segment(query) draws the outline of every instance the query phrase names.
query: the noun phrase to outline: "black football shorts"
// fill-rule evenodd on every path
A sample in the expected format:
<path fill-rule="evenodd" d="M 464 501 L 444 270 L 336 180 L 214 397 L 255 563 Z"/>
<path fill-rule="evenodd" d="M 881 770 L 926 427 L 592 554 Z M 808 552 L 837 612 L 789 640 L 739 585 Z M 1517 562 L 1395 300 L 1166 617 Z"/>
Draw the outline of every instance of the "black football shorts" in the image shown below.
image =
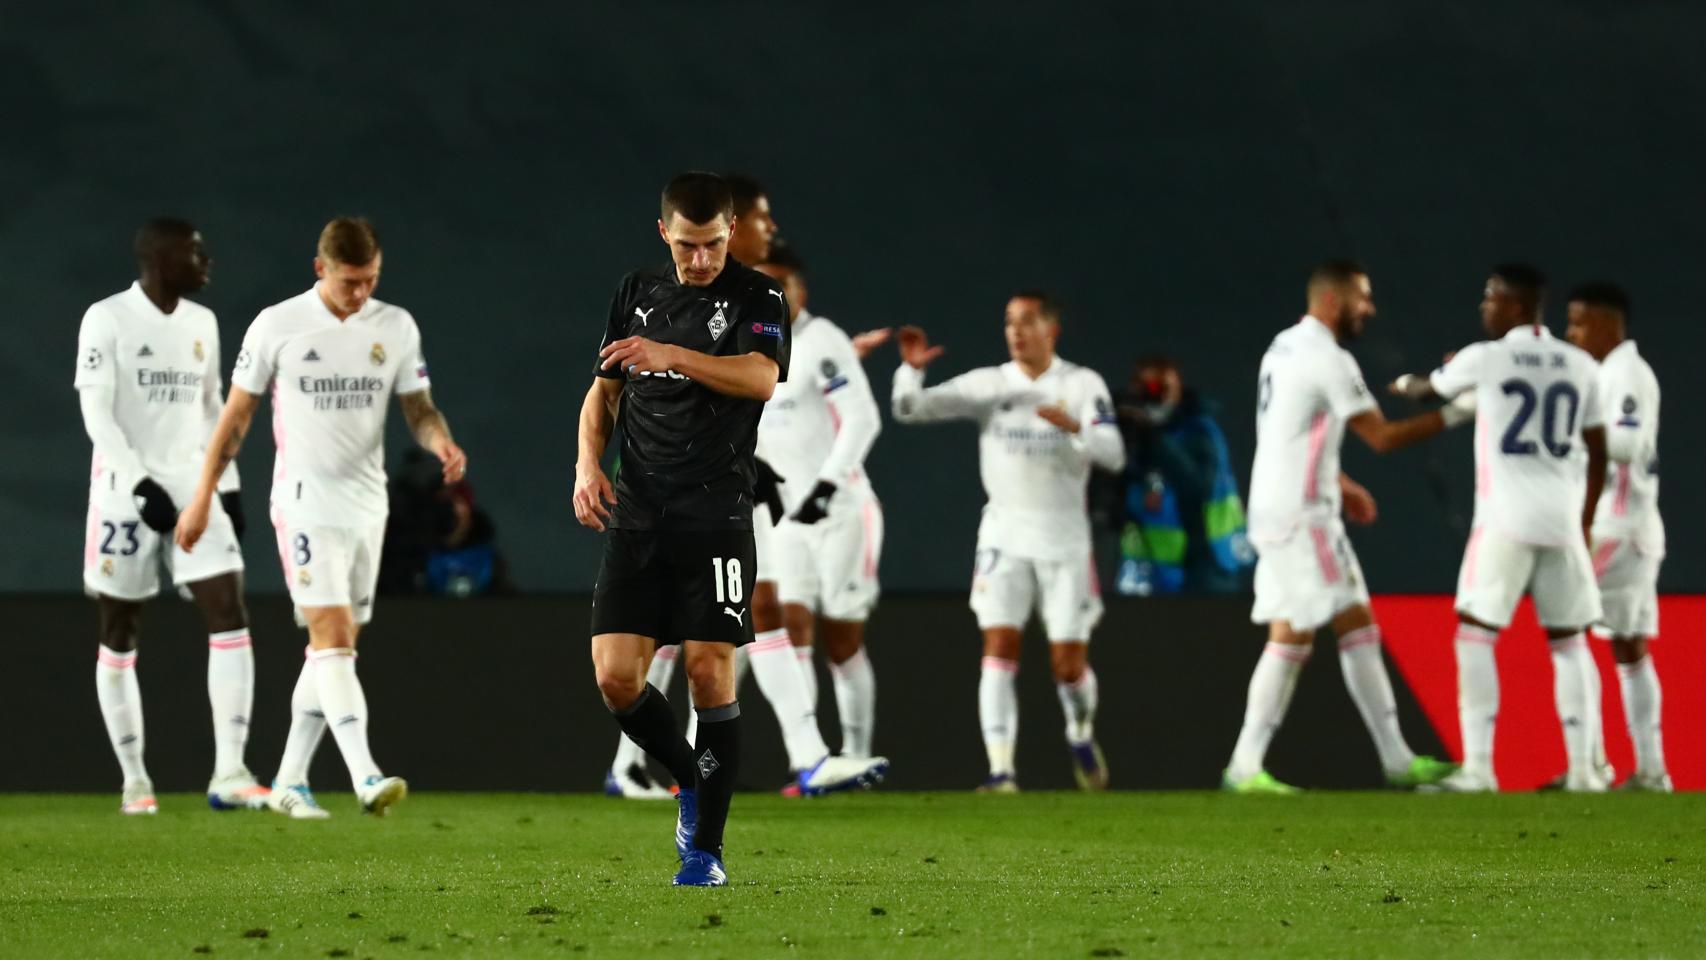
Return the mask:
<path fill-rule="evenodd" d="M 754 539 L 751 530 L 671 531 L 611 529 L 606 536 L 604 554 L 593 597 L 591 635 L 615 633 L 639 634 L 666 646 L 686 640 L 726 642 L 740 646 L 753 640 L 750 605 L 756 572 Z"/>

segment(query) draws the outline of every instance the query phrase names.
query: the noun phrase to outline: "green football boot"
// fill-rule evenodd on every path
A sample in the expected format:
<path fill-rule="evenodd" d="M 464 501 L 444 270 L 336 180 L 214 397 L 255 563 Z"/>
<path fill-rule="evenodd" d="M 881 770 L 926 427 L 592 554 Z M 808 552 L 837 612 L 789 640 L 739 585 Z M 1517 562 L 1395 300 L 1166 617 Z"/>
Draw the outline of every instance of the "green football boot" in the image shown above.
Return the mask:
<path fill-rule="evenodd" d="M 1289 796 L 1301 793 L 1300 788 L 1283 783 L 1262 770 L 1240 781 L 1231 780 L 1229 771 L 1223 771 L 1222 790 L 1239 794 Z"/>
<path fill-rule="evenodd" d="M 1428 756 L 1416 756 L 1411 762 L 1407 769 L 1399 773 L 1386 773 L 1386 780 L 1389 786 L 1400 788 L 1410 788 L 1435 784 L 1459 770 L 1459 765 Z"/>

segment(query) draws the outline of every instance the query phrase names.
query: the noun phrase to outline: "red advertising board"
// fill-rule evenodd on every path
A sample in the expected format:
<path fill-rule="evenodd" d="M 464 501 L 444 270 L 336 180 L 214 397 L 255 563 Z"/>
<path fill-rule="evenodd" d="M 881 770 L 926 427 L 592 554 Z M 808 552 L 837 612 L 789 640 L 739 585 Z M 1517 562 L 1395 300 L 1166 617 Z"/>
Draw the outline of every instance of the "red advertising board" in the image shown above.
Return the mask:
<path fill-rule="evenodd" d="M 1551 660 L 1544 635 L 1526 599 L 1496 647 L 1501 693 L 1493 761 L 1503 790 L 1531 790 L 1560 774 L 1566 768 L 1562 733 L 1554 703 Z M 1661 638 L 1649 645 L 1663 691 L 1662 728 L 1667 761 L 1676 789 L 1706 789 L 1706 705 L 1700 694 L 1706 687 L 1706 650 L 1697 639 L 1706 631 L 1706 596 L 1674 596 L 1661 598 Z M 1398 668 L 1453 759 L 1461 759 L 1454 636 L 1456 617 L 1450 596 L 1382 596 L 1374 599 L 1374 610 Z M 1615 666 L 1607 643 L 1593 639 L 1590 644 L 1601 671 L 1607 751 L 1621 781 L 1635 766 Z"/>

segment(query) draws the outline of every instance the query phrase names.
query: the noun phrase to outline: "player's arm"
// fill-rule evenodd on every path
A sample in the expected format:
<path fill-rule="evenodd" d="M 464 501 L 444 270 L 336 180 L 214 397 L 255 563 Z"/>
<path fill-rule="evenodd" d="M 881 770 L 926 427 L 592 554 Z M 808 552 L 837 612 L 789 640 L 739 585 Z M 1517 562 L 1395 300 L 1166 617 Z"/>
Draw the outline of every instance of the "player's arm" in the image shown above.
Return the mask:
<path fill-rule="evenodd" d="M 1090 462 L 1110 472 L 1118 472 L 1125 467 L 1125 453 L 1123 437 L 1120 433 L 1111 398 L 1105 383 L 1099 375 L 1087 371 L 1081 374 L 1090 384 L 1089 394 L 1076 419 L 1078 430 L 1068 430 L 1073 447 L 1088 458 Z"/>
<path fill-rule="evenodd" d="M 898 332 L 898 341 L 902 362 L 894 374 L 891 398 L 891 412 L 898 422 L 913 424 L 958 419 L 979 419 L 986 414 L 993 401 L 981 383 L 978 370 L 963 374 L 937 386 L 924 387 L 925 368 L 945 352 L 945 347 L 930 344 L 924 331 L 916 326 L 906 326 Z"/>
<path fill-rule="evenodd" d="M 813 523 L 827 515 L 828 502 L 841 482 L 864 461 L 881 430 L 880 411 L 860 363 L 856 345 L 851 340 L 837 339 L 831 354 L 820 368 L 812 373 L 839 428 L 806 499 L 794 516 L 802 523 Z"/>
<path fill-rule="evenodd" d="M 1387 420 L 1377 406 L 1347 420 L 1347 424 L 1375 453 L 1386 453 L 1407 447 L 1432 437 L 1460 421 L 1447 422 L 1448 411 L 1453 411 L 1449 406 L 1396 421 Z"/>
<path fill-rule="evenodd" d="M 467 457 L 453 439 L 446 418 L 436 407 L 431 397 L 430 388 L 423 388 L 399 395 L 399 403 L 412 436 L 421 447 L 431 452 L 441 460 L 445 483 L 456 483 L 462 479 L 466 471 Z"/>
<path fill-rule="evenodd" d="M 1592 544 L 1591 533 L 1598 503 L 1604 488 L 1608 459 L 1607 431 L 1603 425 L 1584 426 L 1582 435 L 1588 456 L 1586 498 L 1583 509 L 1582 527 L 1587 543 Z"/>
<path fill-rule="evenodd" d="M 572 501 L 577 521 L 602 533 L 610 517 L 609 507 L 616 504 L 615 492 L 601 465 L 602 457 L 615 428 L 624 381 L 613 377 L 600 376 L 595 378 L 584 399 L 580 414 L 577 438 L 577 458 Z"/>
<path fill-rule="evenodd" d="M 1344 516 L 1354 523 L 1366 525 L 1374 523 L 1378 517 L 1378 508 L 1375 499 L 1369 490 L 1346 474 L 1341 472 L 1339 480 Z"/>
<path fill-rule="evenodd" d="M 221 354 L 216 325 L 210 324 L 211 347 L 207 352 L 206 385 L 202 393 L 203 407 L 208 438 L 217 424 L 223 407 L 225 392 L 220 370 Z M 233 459 L 220 476 L 216 489 L 222 508 L 231 522 L 235 536 L 240 542 L 246 530 L 246 520 L 240 491 L 241 482 L 237 464 Z"/>
<path fill-rule="evenodd" d="M 211 500 L 220 476 L 238 454 L 250 428 L 259 400 L 259 396 L 233 384 L 230 389 L 224 408 L 209 440 L 197 486 L 189 504 L 185 505 L 178 518 L 175 539 L 182 548 L 189 552 L 205 532 Z"/>

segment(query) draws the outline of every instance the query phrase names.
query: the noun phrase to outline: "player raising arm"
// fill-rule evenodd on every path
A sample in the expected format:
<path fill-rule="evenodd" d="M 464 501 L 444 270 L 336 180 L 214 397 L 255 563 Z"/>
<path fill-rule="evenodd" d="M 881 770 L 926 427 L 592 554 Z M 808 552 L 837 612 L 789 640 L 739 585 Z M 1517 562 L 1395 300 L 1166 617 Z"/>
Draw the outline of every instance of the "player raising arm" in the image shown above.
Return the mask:
<path fill-rule="evenodd" d="M 1347 427 L 1378 453 L 1398 449 L 1427 438 L 1472 414 L 1454 407 L 1398 421 L 1386 420 L 1365 385 L 1355 359 L 1342 345 L 1355 339 L 1376 312 L 1367 270 L 1351 261 L 1327 261 L 1312 271 L 1307 287 L 1308 314 L 1274 338 L 1260 365 L 1257 400 L 1257 444 L 1250 489 L 1249 532 L 1258 554 L 1252 622 L 1268 625 L 1269 638 L 1250 680 L 1244 723 L 1223 777 L 1223 788 L 1238 793 L 1293 793 L 1296 789 L 1272 777 L 1264 768 L 1265 753 L 1288 708 L 1298 673 L 1311 655 L 1316 631 L 1329 624 L 1338 639 L 1340 665 L 1346 684 L 1372 738 L 1388 782 L 1401 787 L 1432 783 L 1453 772 L 1454 766 L 1413 752 L 1399 729 L 1394 695 L 1381 654 L 1381 632 L 1373 619 L 1367 587 L 1340 515 L 1368 524 L 1376 517 L 1374 498 L 1340 471 L 1340 451 Z"/>
<path fill-rule="evenodd" d="M 1476 492 L 1474 519 L 1459 578 L 1456 606 L 1460 622 L 1455 635 L 1464 767 L 1438 785 L 1443 789 L 1469 792 L 1498 790 L 1491 751 L 1500 689 L 1493 647 L 1526 591 L 1550 640 L 1558 715 L 1562 723 L 1569 767 L 1563 785 L 1570 790 L 1601 791 L 1608 785 L 1595 763 L 1594 732 L 1600 729 L 1597 672 L 1583 634 L 1602 614 L 1587 543 L 1605 477 L 1606 447 L 1597 365 L 1585 351 L 1553 337 L 1543 324 L 1544 276 L 1530 264 L 1512 263 L 1495 267 L 1485 286 L 1480 311 L 1487 340 L 1464 347 L 1429 377 L 1406 375 L 1392 385 L 1392 391 L 1418 399 L 1473 396 L 1477 419 L 1475 436 Z"/>
<path fill-rule="evenodd" d="M 282 566 L 298 619 L 309 631 L 309 649 L 292 700 L 292 724 L 269 803 L 294 819 L 328 816 L 314 801 L 307 782 L 308 765 L 329 722 L 364 812 L 380 814 L 408 794 L 404 779 L 383 776 L 368 747 L 368 708 L 356 670 L 356 636 L 371 617 L 388 506 L 382 444 L 389 395 L 396 394 L 415 440 L 442 460 L 445 482 L 462 480 L 467 461 L 431 400 L 419 329 L 409 312 L 371 297 L 380 278 L 382 251 L 371 225 L 363 219 L 341 218 L 329 222 L 320 236 L 314 265 L 318 281 L 312 289 L 262 311 L 249 329 L 236 363 L 231 393 L 210 442 L 199 485 L 178 521 L 177 539 L 182 549 L 193 550 L 206 529 L 213 481 L 240 450 L 262 393 L 273 392 L 276 451 L 271 501 Z"/>
<path fill-rule="evenodd" d="M 990 770 L 981 792 L 1010 793 L 1018 790 L 1014 752 L 1018 719 L 1016 681 L 1022 631 L 1034 611 L 1040 613 L 1050 644 L 1051 663 L 1066 722 L 1066 737 L 1076 779 L 1084 790 L 1105 789 L 1109 773 L 1092 728 L 1100 690 L 1088 660 L 1089 638 L 1103 611 L 1093 559 L 1085 492 L 1092 464 L 1113 472 L 1124 465 L 1124 452 L 1107 387 L 1099 374 L 1056 356 L 1061 323 L 1058 305 L 1042 291 L 1021 291 L 1007 301 L 1004 326 L 1011 362 L 970 371 L 935 387 L 924 388 L 924 369 L 944 352 L 917 327 L 902 328 L 898 337 L 902 363 L 894 375 L 892 408 L 897 421 L 911 424 L 970 418 L 980 424 L 980 472 L 987 499 L 979 529 L 970 602 L 984 636 L 978 710 Z"/>

